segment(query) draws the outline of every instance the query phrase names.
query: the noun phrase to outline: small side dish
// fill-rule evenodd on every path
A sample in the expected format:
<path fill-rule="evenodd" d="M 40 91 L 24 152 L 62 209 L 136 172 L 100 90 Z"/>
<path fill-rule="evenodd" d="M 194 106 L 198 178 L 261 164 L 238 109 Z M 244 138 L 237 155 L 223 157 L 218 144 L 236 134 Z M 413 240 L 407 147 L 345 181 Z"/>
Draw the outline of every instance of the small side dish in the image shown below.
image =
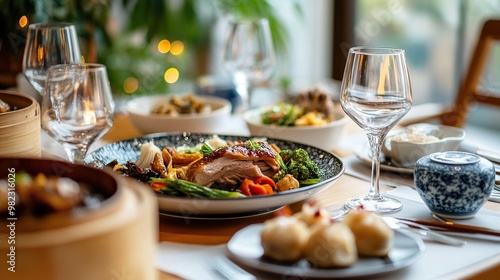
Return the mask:
<path fill-rule="evenodd" d="M 298 95 L 294 104 L 281 102 L 262 112 L 261 117 L 262 123 L 267 125 L 286 126 L 316 126 L 325 125 L 336 120 L 335 109 L 333 102 L 329 95 L 317 89 L 314 89 Z"/>
<path fill-rule="evenodd" d="M 164 132 L 207 132 L 216 133 L 220 130 L 221 126 L 231 114 L 231 103 L 226 99 L 213 96 L 198 96 L 191 94 L 171 94 L 167 95 L 156 95 L 144 96 L 132 99 L 127 102 L 126 109 L 132 123 L 136 128 L 145 134 Z"/>
<path fill-rule="evenodd" d="M 135 162 L 130 162 L 119 163 L 115 160 L 108 164 L 116 171 L 146 183 L 158 193 L 173 196 L 199 198 L 238 198 L 259 195 L 268 195 L 318 183 L 320 179 L 320 170 L 314 161 L 310 159 L 307 151 L 303 149 L 289 150 L 281 150 L 278 146 L 259 138 L 243 141 L 226 141 L 215 135 L 211 138 L 195 146 L 163 147 L 158 147 L 152 142 L 142 144 L 139 159 Z"/>
<path fill-rule="evenodd" d="M 385 223 L 381 217 L 374 213 L 360 209 L 351 211 L 342 222 L 332 222 L 328 212 L 321 208 L 310 204 L 305 204 L 302 211 L 290 216 L 278 216 L 267 221 L 263 225 L 260 238 L 264 256 L 282 262 L 296 262 L 302 259 L 307 260 L 313 267 L 324 268 L 339 268 L 352 266 L 360 257 L 383 257 L 388 255 L 394 244 L 394 231 Z"/>
<path fill-rule="evenodd" d="M 345 132 L 345 126 L 348 120 L 344 112 L 340 109 L 335 107 L 332 100 L 327 94 L 317 90 L 312 90 L 298 95 L 296 103 L 279 103 L 274 105 L 261 107 L 249 110 L 244 113 L 243 117 L 251 135 L 268 137 L 292 141 L 309 145 L 326 150 L 330 150 L 338 146 Z"/>
<path fill-rule="evenodd" d="M 183 114 L 205 114 L 211 112 L 212 110 L 211 106 L 202 98 L 190 94 L 183 96 L 174 96 L 170 99 L 161 103 L 157 104 L 152 108 L 151 113 L 156 114 L 163 114 L 171 116 L 177 116 Z"/>
<path fill-rule="evenodd" d="M 451 151 L 456 150 L 465 137 L 465 132 L 463 129 L 449 126 L 424 123 L 419 123 L 407 127 L 403 130 L 397 131 L 387 137 L 382 148 L 382 152 L 391 159 L 391 161 L 395 166 L 407 168 L 413 168 L 417 160 L 425 156 L 436 152 Z"/>

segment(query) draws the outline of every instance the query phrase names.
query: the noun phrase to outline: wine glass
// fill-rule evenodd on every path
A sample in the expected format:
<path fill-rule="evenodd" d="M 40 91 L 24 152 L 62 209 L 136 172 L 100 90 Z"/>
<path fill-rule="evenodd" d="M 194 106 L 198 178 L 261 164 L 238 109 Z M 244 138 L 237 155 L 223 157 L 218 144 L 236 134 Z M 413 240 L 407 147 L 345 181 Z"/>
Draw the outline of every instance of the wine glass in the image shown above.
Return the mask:
<path fill-rule="evenodd" d="M 381 146 L 388 132 L 411 108 L 412 98 L 411 85 L 405 57 L 405 53 L 403 49 L 376 47 L 354 47 L 349 50 L 342 83 L 340 100 L 342 108 L 349 117 L 366 132 L 370 146 L 372 163 L 371 182 L 370 190 L 367 196 L 348 200 L 345 205 L 347 209 L 358 209 L 361 205 L 364 209 L 380 213 L 389 213 L 399 211 L 402 207 L 402 203 L 398 200 L 382 196 L 379 191 L 380 159 Z"/>
<path fill-rule="evenodd" d="M 230 74 L 243 101 L 243 109 L 247 109 L 252 108 L 252 90 L 255 85 L 268 79 L 271 75 L 275 65 L 275 55 L 268 20 L 261 18 L 253 20 L 252 19 L 242 20 L 230 20 L 226 36 L 225 47 L 223 58 L 223 64 L 225 68 Z"/>
<path fill-rule="evenodd" d="M 38 23 L 29 25 L 23 59 L 23 72 L 27 79 L 39 94 L 43 95 L 44 86 L 47 76 L 46 71 L 51 65 L 62 64 L 81 63 L 81 57 L 76 32 L 75 25 L 64 23 Z"/>
<path fill-rule="evenodd" d="M 113 125 L 114 104 L 105 66 L 100 64 L 62 64 L 49 67 L 41 108 L 42 113 L 41 122 L 44 129 L 50 136 L 62 144 L 70 162 L 75 163 L 82 163 L 89 146 L 106 132 Z"/>

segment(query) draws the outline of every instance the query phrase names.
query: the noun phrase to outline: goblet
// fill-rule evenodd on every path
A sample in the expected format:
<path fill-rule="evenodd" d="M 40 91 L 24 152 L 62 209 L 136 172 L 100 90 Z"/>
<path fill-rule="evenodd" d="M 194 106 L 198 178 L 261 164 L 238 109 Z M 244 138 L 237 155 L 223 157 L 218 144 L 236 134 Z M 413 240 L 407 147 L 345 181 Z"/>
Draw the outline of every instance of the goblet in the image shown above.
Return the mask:
<path fill-rule="evenodd" d="M 342 83 L 340 103 L 346 114 L 358 125 L 364 130 L 367 135 L 371 152 L 372 166 L 370 191 L 367 196 L 348 200 L 345 204 L 346 208 L 356 209 L 361 206 L 365 209 L 381 213 L 396 212 L 402 208 L 402 203 L 398 200 L 386 197 L 380 194 L 379 188 L 380 168 L 380 154 L 383 141 L 390 130 L 411 108 L 412 100 L 411 85 L 405 57 L 405 51 L 401 49 L 377 47 L 354 47 L 349 50 Z"/>
<path fill-rule="evenodd" d="M 105 66 L 98 64 L 62 64 L 49 67 L 42 103 L 42 113 L 41 122 L 44 129 L 50 136 L 62 144 L 70 162 L 75 163 L 82 163 L 89 146 L 106 132 L 113 125 L 114 104 Z"/>
<path fill-rule="evenodd" d="M 268 20 L 263 18 L 254 20 L 233 20 L 229 22 L 229 27 L 227 33 L 223 58 L 223 64 L 225 68 L 230 74 L 240 96 L 243 102 L 243 109 L 247 109 L 252 108 L 252 91 L 255 85 L 268 79 L 271 75 L 275 65 L 275 55 Z"/>
<path fill-rule="evenodd" d="M 47 76 L 46 70 L 51 66 L 58 64 L 69 64 L 81 62 L 81 57 L 75 27 L 74 25 L 65 23 L 39 23 L 29 25 L 23 59 L 23 72 L 27 79 L 39 94 L 43 94 L 44 86 Z"/>

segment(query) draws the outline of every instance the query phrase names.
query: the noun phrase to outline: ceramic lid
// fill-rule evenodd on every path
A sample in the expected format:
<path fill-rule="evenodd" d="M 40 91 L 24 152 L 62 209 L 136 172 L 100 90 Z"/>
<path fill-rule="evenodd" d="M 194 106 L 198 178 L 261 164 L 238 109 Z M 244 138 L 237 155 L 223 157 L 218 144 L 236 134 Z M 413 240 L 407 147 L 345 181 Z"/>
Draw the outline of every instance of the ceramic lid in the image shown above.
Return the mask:
<path fill-rule="evenodd" d="M 446 152 L 440 152 L 432 154 L 429 156 L 432 161 L 443 164 L 463 165 L 470 164 L 474 164 L 480 162 L 481 158 L 478 156 L 474 154 L 465 152 L 457 151 L 448 151 Z"/>

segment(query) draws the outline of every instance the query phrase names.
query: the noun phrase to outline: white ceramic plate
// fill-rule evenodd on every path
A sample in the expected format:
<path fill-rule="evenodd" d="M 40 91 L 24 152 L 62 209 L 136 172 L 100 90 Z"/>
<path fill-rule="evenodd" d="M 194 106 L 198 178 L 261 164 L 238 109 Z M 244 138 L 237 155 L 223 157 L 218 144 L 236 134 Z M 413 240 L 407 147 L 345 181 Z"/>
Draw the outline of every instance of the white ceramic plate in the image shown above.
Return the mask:
<path fill-rule="evenodd" d="M 354 264 L 347 268 L 337 268 L 333 269 L 319 268 L 314 268 L 305 260 L 301 260 L 295 263 L 287 264 L 279 262 L 263 257 L 263 250 L 260 244 L 260 234 L 263 224 L 255 224 L 246 227 L 237 232 L 228 243 L 227 246 L 230 256 L 240 263 L 252 268 L 259 270 L 283 275 L 283 278 L 300 277 L 309 277 L 333 279 L 336 278 L 348 278 L 368 276 L 395 271 L 408 266 L 420 258 L 424 251 L 425 245 L 421 239 L 396 231 L 394 245 L 387 258 L 361 258 Z"/>
<path fill-rule="evenodd" d="M 247 216 L 266 211 L 273 211 L 278 207 L 306 199 L 319 192 L 331 186 L 344 172 L 345 166 L 339 157 L 329 152 L 306 145 L 277 139 L 267 138 L 268 143 L 274 143 L 282 149 L 293 149 L 303 148 L 308 152 L 310 157 L 318 166 L 321 170 L 321 181 L 317 184 L 301 187 L 297 189 L 282 192 L 267 196 L 255 196 L 236 199 L 198 199 L 170 196 L 158 194 L 158 202 L 160 211 L 175 214 L 184 218 L 213 218 L 229 216 Z M 116 159 L 119 164 L 124 164 L 128 161 L 134 162 L 139 158 L 141 144 L 152 141 L 160 148 L 166 147 L 193 146 L 213 136 L 212 134 L 186 133 L 163 133 L 161 134 L 153 134 L 142 137 L 117 142 L 106 145 L 89 154 L 84 160 L 85 164 L 100 168 Z M 233 141 L 252 139 L 248 136 L 218 135 L 223 139 Z"/>

